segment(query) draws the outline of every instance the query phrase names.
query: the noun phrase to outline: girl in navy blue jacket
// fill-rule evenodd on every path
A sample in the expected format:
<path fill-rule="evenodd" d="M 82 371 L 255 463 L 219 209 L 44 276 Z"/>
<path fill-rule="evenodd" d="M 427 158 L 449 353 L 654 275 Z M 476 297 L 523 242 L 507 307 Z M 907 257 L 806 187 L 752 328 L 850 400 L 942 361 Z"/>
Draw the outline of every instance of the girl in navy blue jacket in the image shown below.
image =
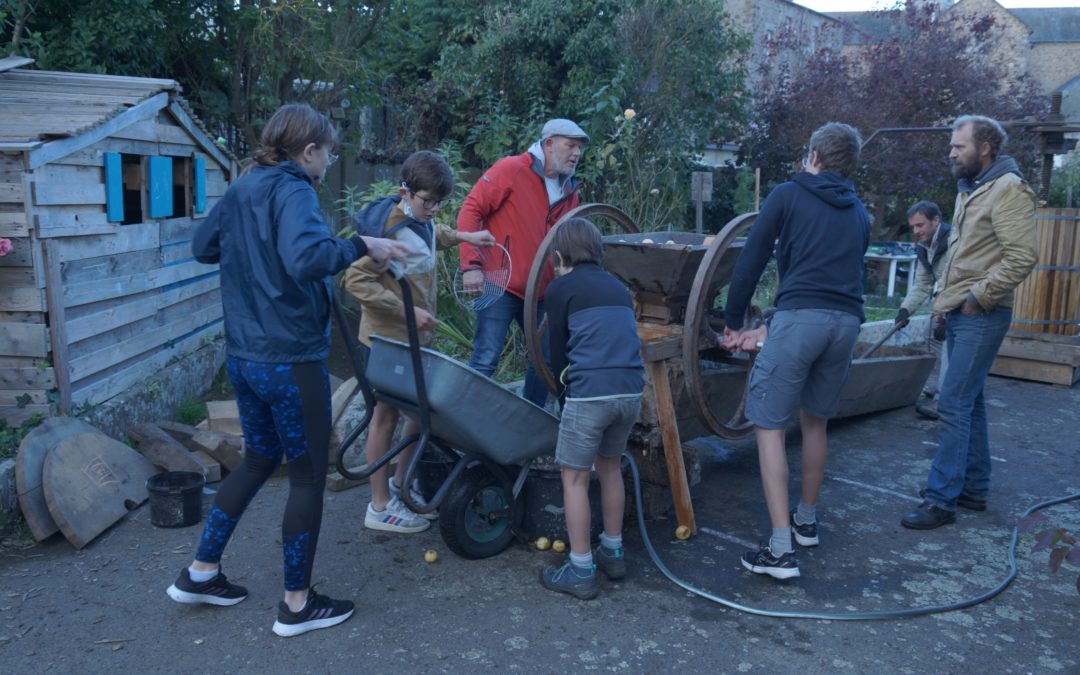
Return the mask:
<path fill-rule="evenodd" d="M 223 550 L 247 505 L 285 457 L 291 486 L 282 524 L 285 590 L 273 631 L 285 638 L 340 623 L 352 616 L 353 603 L 317 595 L 309 586 L 320 526 L 331 429 L 331 408 L 327 366 L 332 295 L 331 276 L 366 254 L 384 268 L 393 259 L 404 260 L 404 248 L 392 240 L 358 237 L 347 240 L 332 236 L 323 219 L 315 189 L 336 157 L 331 153 L 337 137 L 328 119 L 306 105 L 289 105 L 277 110 L 265 127 L 253 168 L 236 180 L 193 235 L 193 252 L 199 263 L 220 264 L 228 375 L 235 390 L 245 442 L 244 462 L 220 485 L 193 562 L 166 591 L 176 602 L 233 605 L 248 597 L 245 588 L 228 582 L 219 565 Z"/>

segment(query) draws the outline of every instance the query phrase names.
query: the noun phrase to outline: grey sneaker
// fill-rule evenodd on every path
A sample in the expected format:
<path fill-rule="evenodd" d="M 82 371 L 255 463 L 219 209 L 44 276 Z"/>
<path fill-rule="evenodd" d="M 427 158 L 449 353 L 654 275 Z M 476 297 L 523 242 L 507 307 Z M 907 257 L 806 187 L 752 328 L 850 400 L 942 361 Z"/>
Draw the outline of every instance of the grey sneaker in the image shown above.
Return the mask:
<path fill-rule="evenodd" d="M 609 580 L 620 580 L 624 578 L 626 574 L 626 568 L 623 548 L 611 549 L 599 544 L 593 553 L 593 557 L 595 565 L 599 571 L 603 573 Z"/>
<path fill-rule="evenodd" d="M 415 479 L 413 485 L 409 492 L 409 496 L 414 505 L 420 508 L 427 506 L 427 502 L 421 492 L 417 489 Z M 392 497 L 400 498 L 402 488 L 395 485 L 393 477 L 388 478 L 390 492 Z M 430 521 L 437 520 L 439 511 L 435 510 L 428 513 L 416 513 L 415 515 Z"/>
<path fill-rule="evenodd" d="M 569 594 L 583 600 L 590 600 L 596 598 L 599 593 L 599 585 L 597 581 L 595 564 L 586 576 L 581 576 L 573 564 L 568 561 L 561 568 L 544 567 L 540 573 L 540 580 L 542 585 L 550 590 Z"/>
<path fill-rule="evenodd" d="M 757 574 L 765 574 L 780 580 L 799 577 L 800 573 L 794 551 L 783 554 L 778 557 L 773 555 L 767 542 L 756 551 L 749 551 L 743 554 L 741 562 L 746 569 Z"/>
<path fill-rule="evenodd" d="M 819 538 L 817 533 L 816 522 L 807 524 L 798 524 L 795 519 L 795 512 L 793 509 L 790 519 L 793 535 L 797 544 L 804 547 L 811 547 L 819 545 Z"/>
<path fill-rule="evenodd" d="M 430 526 L 430 522 L 409 510 L 398 497 L 391 497 L 384 510 L 376 511 L 371 503 L 368 505 L 364 521 L 365 528 L 369 529 L 401 533 L 415 533 L 427 530 Z"/>

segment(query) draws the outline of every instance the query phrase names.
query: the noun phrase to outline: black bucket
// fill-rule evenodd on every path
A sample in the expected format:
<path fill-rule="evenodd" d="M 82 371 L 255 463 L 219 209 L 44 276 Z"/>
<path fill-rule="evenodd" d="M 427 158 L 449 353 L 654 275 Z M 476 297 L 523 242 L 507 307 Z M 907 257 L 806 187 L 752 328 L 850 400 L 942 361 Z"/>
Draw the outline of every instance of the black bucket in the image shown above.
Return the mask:
<path fill-rule="evenodd" d="M 171 528 L 186 527 L 199 523 L 202 518 L 202 489 L 205 484 L 205 477 L 198 472 L 180 471 L 158 473 L 147 479 L 146 486 L 149 496 L 151 523 L 157 527 Z"/>

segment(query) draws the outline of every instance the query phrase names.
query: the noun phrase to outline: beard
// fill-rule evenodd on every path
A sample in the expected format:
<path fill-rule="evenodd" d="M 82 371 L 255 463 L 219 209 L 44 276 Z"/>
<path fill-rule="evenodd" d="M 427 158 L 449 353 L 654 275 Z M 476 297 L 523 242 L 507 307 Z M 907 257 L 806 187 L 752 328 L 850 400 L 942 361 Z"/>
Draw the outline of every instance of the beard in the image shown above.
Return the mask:
<path fill-rule="evenodd" d="M 970 180 L 976 178 L 981 172 L 981 164 L 976 156 L 968 159 L 959 159 L 953 162 L 950 168 L 952 175 L 958 179 L 965 179 Z"/>

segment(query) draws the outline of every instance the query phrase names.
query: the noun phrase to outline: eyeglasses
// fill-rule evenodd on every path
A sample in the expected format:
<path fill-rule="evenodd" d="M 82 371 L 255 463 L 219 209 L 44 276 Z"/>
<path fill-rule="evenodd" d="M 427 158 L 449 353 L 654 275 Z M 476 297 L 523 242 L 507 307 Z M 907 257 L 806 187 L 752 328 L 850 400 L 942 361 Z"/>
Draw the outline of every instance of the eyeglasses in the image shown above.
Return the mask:
<path fill-rule="evenodd" d="M 337 162 L 339 158 L 339 154 L 328 153 L 328 160 L 327 165 L 328 167 L 332 165 Z"/>
<path fill-rule="evenodd" d="M 424 209 L 439 209 L 446 205 L 450 200 L 449 198 L 439 199 L 427 198 L 419 196 L 416 192 L 409 190 L 409 193 L 415 198 L 420 198 Z"/>

